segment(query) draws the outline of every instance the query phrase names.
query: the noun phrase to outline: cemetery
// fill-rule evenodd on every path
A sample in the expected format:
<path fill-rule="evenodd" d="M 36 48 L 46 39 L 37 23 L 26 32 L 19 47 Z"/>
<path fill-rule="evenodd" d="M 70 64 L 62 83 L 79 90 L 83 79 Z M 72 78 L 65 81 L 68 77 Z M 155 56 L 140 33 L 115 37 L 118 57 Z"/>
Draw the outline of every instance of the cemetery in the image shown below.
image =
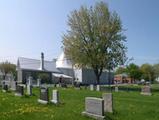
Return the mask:
<path fill-rule="evenodd" d="M 156 11 L 147 10 L 148 3 L 142 1 L 141 4 L 124 1 L 124 7 L 118 1 L 112 2 L 115 5 L 110 5 L 103 0 L 99 1 L 95 0 L 67 1 L 53 1 L 49 0 L 45 1 L 27 1 L 7 1 L 0 2 L 0 7 L 2 12 L 0 22 L 0 34 L 0 39 L 3 41 L 0 46 L 0 120 L 159 120 L 159 69 L 158 54 L 153 54 L 157 51 L 155 47 L 156 41 L 148 43 L 149 39 L 158 39 L 158 36 L 155 38 L 154 31 L 145 31 L 148 30 L 154 30 L 159 31 L 153 28 L 153 22 L 155 27 L 158 22 L 150 21 L 149 17 L 147 13 L 155 13 Z M 137 44 L 139 39 L 143 46 Z M 146 17 L 142 16 L 142 12 L 146 13 Z M 67 22 L 64 24 L 65 19 L 67 13 Z M 127 29 L 130 29 L 131 33 L 127 32 Z M 141 5 L 144 6 L 141 12 Z M 113 11 L 113 6 L 117 9 Z M 36 54 L 41 52 L 41 56 Z M 46 57 L 42 51 L 45 51 Z M 130 42 L 126 43 L 129 38 Z M 139 6 L 138 11 L 136 8 Z M 138 14 L 132 14 L 133 12 Z"/>
<path fill-rule="evenodd" d="M 100 91 L 92 90 L 88 86 L 86 90 L 84 86 L 79 90 L 74 88 L 70 86 L 64 90 L 62 87 L 49 87 L 45 88 L 33 87 L 32 90 L 32 95 L 28 95 L 27 87 L 21 86 L 18 85 L 16 91 L 12 91 L 9 87 L 7 92 L 3 92 L 1 87 L 0 94 L 0 118 L 3 120 L 21 120 L 23 117 L 26 120 L 41 120 L 45 119 L 49 120 L 56 119 L 61 120 L 64 118 L 67 120 L 76 120 L 74 119 L 83 120 L 91 120 L 96 119 L 103 120 L 101 119 L 114 120 L 124 120 L 129 119 L 136 120 L 145 120 L 145 118 L 148 120 L 158 120 L 159 116 L 157 113 L 158 112 L 158 105 L 159 93 L 153 90 L 159 90 L 155 88 L 157 85 L 152 86 L 152 90 L 153 92 L 151 96 L 143 95 L 140 94 L 141 91 L 121 91 L 115 92 L 115 87 L 111 94 L 109 91 Z M 15 96 L 16 93 L 19 96 Z M 141 88 L 141 86 L 137 86 Z"/>

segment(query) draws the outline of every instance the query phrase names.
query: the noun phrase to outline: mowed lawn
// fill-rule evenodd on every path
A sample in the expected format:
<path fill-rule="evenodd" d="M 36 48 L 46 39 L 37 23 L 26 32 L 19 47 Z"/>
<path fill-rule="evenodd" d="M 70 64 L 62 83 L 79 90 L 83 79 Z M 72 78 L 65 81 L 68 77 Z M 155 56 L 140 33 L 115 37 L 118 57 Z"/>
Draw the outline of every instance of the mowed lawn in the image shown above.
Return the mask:
<path fill-rule="evenodd" d="M 39 89 L 35 87 L 33 91 L 34 95 L 34 96 L 29 97 L 31 96 L 15 97 L 13 92 L 4 93 L 0 90 L 0 120 L 93 120 L 89 118 L 81 115 L 81 112 L 84 111 L 85 99 L 85 97 L 89 96 L 96 97 L 101 97 L 103 92 L 99 92 L 86 90 L 76 90 L 72 88 L 64 89 L 59 89 L 60 95 L 61 104 L 57 105 L 50 104 L 46 105 L 42 105 L 37 102 L 37 100 L 39 96 Z M 122 92 L 114 93 L 113 91 L 114 100 L 113 98 L 114 104 L 114 112 L 113 114 L 109 113 L 106 113 L 106 116 L 107 120 L 159 120 L 159 93 L 155 92 L 152 96 L 143 96 L 138 92 Z M 50 87 L 49 92 L 51 98 L 51 93 L 52 89 Z"/>

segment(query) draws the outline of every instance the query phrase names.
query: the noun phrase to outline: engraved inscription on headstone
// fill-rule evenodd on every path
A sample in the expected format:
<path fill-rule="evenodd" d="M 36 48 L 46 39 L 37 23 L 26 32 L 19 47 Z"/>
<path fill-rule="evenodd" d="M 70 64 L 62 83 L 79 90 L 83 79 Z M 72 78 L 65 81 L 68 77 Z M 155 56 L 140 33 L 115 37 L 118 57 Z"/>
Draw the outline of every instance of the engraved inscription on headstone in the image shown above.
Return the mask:
<path fill-rule="evenodd" d="M 102 97 L 104 100 L 104 112 L 113 112 L 113 98 L 112 93 L 104 93 L 102 96 Z"/>
<path fill-rule="evenodd" d="M 99 120 L 103 120 L 105 118 L 104 113 L 104 100 L 100 98 L 90 97 L 86 97 L 85 100 L 85 111 L 81 113 L 84 115 L 94 118 Z"/>

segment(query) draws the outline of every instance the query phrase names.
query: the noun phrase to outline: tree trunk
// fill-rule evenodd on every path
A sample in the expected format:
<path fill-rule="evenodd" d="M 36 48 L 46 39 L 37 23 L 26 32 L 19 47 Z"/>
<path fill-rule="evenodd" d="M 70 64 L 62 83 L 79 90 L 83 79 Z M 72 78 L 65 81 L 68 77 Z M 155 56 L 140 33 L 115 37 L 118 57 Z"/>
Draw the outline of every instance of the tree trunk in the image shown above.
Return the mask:
<path fill-rule="evenodd" d="M 100 82 L 100 78 L 102 71 L 102 69 L 98 70 L 99 69 L 94 69 L 94 72 L 96 76 L 96 81 L 98 85 Z"/>

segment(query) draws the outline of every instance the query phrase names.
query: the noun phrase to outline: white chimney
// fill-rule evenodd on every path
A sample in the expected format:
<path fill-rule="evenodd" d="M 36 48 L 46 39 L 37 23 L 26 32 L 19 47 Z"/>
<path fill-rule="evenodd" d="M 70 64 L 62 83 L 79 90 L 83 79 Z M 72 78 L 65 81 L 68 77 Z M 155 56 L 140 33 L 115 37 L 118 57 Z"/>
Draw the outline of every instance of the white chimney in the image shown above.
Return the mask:
<path fill-rule="evenodd" d="M 42 70 L 44 70 L 44 53 L 42 51 L 41 55 L 40 68 Z"/>

